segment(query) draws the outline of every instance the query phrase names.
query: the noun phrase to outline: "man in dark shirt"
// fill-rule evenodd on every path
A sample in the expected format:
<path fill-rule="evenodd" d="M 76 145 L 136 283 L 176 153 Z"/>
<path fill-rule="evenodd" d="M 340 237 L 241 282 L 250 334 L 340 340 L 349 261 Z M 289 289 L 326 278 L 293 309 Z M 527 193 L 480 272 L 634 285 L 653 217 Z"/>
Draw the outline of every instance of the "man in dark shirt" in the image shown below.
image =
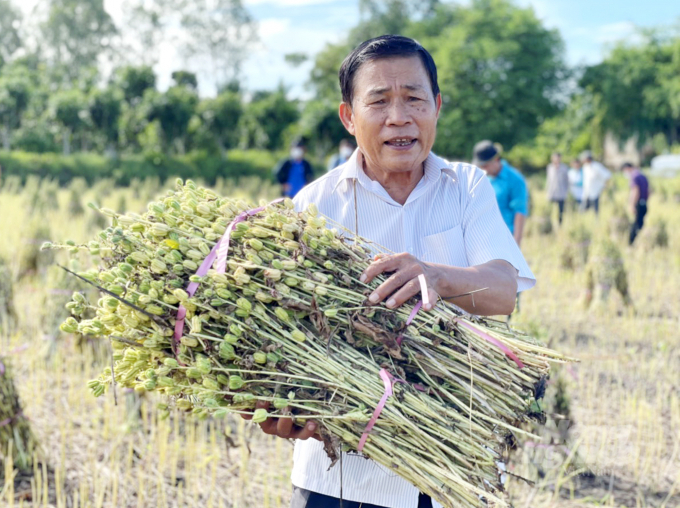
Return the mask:
<path fill-rule="evenodd" d="M 632 245 L 637 235 L 642 228 L 644 223 L 644 218 L 647 212 L 647 203 L 649 196 L 649 186 L 648 179 L 633 164 L 626 162 L 621 167 L 622 171 L 630 181 L 630 191 L 629 204 L 631 213 L 634 217 L 634 221 L 631 225 L 629 239 L 629 245 Z"/>
<path fill-rule="evenodd" d="M 282 162 L 274 171 L 276 180 L 282 185 L 282 195 L 288 197 L 293 198 L 302 188 L 313 180 L 313 171 L 310 163 L 304 158 L 305 154 L 305 143 L 301 140 L 297 140 L 291 146 L 290 157 Z"/>

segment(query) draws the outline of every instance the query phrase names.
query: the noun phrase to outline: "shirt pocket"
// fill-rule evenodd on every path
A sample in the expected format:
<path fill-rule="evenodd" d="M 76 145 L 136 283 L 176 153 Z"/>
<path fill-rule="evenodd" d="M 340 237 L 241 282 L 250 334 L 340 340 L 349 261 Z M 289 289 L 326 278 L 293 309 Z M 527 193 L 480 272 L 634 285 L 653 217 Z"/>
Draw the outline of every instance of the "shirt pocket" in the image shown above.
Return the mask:
<path fill-rule="evenodd" d="M 423 260 L 427 262 L 442 264 L 450 266 L 467 267 L 468 264 L 463 234 L 461 224 L 442 232 L 424 237 L 423 242 L 423 249 L 424 253 Z"/>

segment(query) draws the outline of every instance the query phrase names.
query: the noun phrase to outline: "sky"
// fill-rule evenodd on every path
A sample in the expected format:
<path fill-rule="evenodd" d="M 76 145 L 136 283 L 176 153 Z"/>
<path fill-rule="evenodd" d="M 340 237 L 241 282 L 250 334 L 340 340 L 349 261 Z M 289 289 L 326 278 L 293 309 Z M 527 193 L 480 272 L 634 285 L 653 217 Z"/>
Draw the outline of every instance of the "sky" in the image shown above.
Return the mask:
<path fill-rule="evenodd" d="M 245 88 L 249 90 L 272 89 L 282 83 L 288 88 L 290 97 L 307 98 L 310 92 L 305 86 L 313 63 L 313 56 L 328 43 L 340 41 L 359 20 L 359 0 L 243 0 L 246 7 L 259 24 L 259 44 L 244 65 L 243 74 Z M 649 27 L 680 22 L 680 1 L 665 0 L 515 0 L 519 5 L 532 7 L 547 27 L 558 28 L 565 42 L 567 62 L 572 65 L 598 63 L 606 54 L 607 50 L 616 40 L 635 38 L 635 27 Z M 170 42 L 160 47 L 160 58 L 155 68 L 161 91 L 171 84 L 170 73 L 183 67 L 183 62 Z M 285 54 L 302 52 L 311 55 L 311 60 L 293 69 L 284 59 Z M 104 0 L 107 9 L 115 19 L 120 15 L 120 0 Z M 214 86 L 202 79 L 198 86 L 201 95 L 214 95 Z M 36 4 L 37 0 L 21 0 L 21 5 L 27 12 Z"/>
<path fill-rule="evenodd" d="M 247 7 L 260 24 L 261 49 L 254 54 L 244 68 L 247 84 L 250 89 L 275 87 L 282 80 L 290 89 L 291 95 L 305 97 L 305 85 L 312 62 L 294 69 L 284 62 L 285 53 L 299 52 L 316 53 L 328 42 L 339 41 L 359 20 L 358 0 L 244 0 Z M 519 5 L 533 7 L 537 15 L 548 27 L 559 29 L 566 44 L 566 58 L 570 65 L 599 63 L 614 41 L 635 36 L 635 26 L 651 27 L 680 21 L 680 3 L 668 0 L 546 0 L 516 0 Z"/>

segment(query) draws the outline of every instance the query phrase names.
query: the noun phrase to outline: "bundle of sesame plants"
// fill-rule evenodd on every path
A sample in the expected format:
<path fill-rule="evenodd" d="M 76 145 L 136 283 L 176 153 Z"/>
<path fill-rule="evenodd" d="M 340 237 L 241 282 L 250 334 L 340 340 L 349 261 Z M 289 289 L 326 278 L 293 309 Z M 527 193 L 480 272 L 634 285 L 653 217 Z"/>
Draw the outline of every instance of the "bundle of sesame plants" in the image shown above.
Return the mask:
<path fill-rule="evenodd" d="M 77 275 L 100 288 L 101 298 L 93 303 L 77 292 L 68 306 L 73 315 L 62 324 L 62 331 L 109 339 L 113 347 L 113 365 L 88 384 L 97 397 L 110 390 L 114 383 L 143 392 L 158 392 L 168 397 L 159 409 L 166 416 L 173 408 L 193 413 L 199 418 L 222 417 L 229 413 L 251 415 L 256 423 L 269 417 L 292 418 L 297 425 L 315 419 L 329 457 L 337 462 L 341 450 L 357 450 L 386 467 L 448 507 L 506 506 L 498 463 L 507 438 L 528 418 L 532 402 L 543 393 L 550 363 L 568 360 L 528 336 L 494 320 L 475 318 L 442 301 L 431 311 L 412 314 L 417 298 L 396 310 L 368 303 L 367 297 L 385 278 L 379 277 L 367 285 L 358 279 L 381 247 L 334 226 L 313 207 L 297 213 L 290 200 L 255 206 L 246 202 L 224 198 L 189 181 L 177 181 L 177 188 L 149 205 L 147 213 L 122 215 L 102 208 L 113 224 L 86 245 L 48 243 L 47 248 L 85 249 L 100 259 L 98 268 Z M 379 415 L 373 415 L 386 391 L 381 372 L 390 376 L 393 392 Z M 369 422 L 375 423 L 362 448 L 359 444 Z M 257 401 L 269 402 L 269 409 L 256 408 Z"/>

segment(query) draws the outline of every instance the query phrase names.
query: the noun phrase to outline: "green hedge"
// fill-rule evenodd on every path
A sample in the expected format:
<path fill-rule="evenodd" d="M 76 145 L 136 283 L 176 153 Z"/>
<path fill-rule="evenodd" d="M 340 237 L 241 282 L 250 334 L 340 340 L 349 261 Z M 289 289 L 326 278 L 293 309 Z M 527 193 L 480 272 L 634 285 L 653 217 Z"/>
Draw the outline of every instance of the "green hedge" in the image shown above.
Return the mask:
<path fill-rule="evenodd" d="M 3 176 L 18 175 L 24 182 L 31 174 L 43 178 L 51 178 L 64 185 L 75 178 L 83 178 L 91 184 L 99 179 L 112 178 L 118 185 L 127 186 L 134 178 L 141 179 L 158 176 L 161 180 L 171 177 L 198 179 L 212 185 L 218 177 L 229 178 L 236 178 L 244 176 L 258 176 L 265 179 L 272 179 L 272 169 L 279 160 L 276 153 L 260 150 L 231 150 L 225 159 L 200 152 L 192 152 L 183 156 L 170 157 L 162 154 L 123 155 L 118 158 L 113 158 L 91 153 L 79 153 L 68 156 L 51 153 L 44 154 L 23 152 L 0 152 L 0 164 Z"/>

